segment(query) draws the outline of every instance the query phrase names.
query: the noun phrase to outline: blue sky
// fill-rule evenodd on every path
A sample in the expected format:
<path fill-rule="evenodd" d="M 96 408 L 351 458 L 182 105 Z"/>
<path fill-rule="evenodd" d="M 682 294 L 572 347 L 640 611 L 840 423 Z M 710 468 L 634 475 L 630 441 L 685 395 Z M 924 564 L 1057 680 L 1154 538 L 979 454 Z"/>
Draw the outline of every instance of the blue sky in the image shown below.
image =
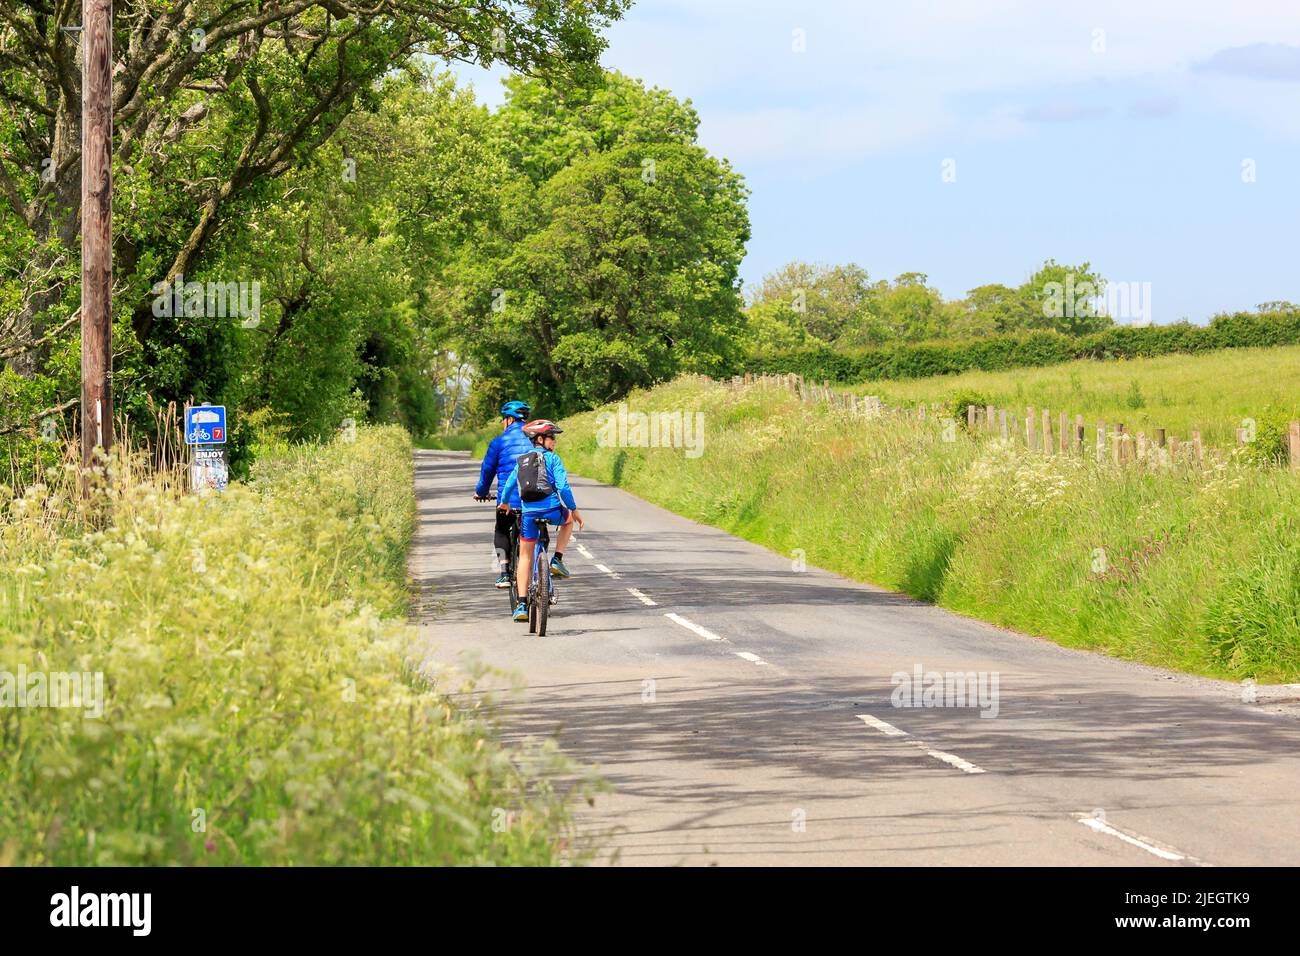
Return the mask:
<path fill-rule="evenodd" d="M 1047 256 L 1066 263 L 1088 260 L 1110 280 L 1150 284 L 1154 322 L 1204 321 L 1214 314 L 1275 299 L 1300 299 L 1300 5 L 1292 0 L 910 0 L 894 4 L 839 0 L 802 3 L 761 0 L 642 0 L 610 32 L 604 64 L 690 99 L 701 116 L 701 143 L 732 162 L 749 184 L 752 237 L 741 273 L 749 286 L 790 259 L 863 265 L 875 280 L 920 270 L 949 298 L 985 282 L 1021 283 Z M 490 106 L 500 102 L 499 74 L 461 66 L 456 71 Z M 956 181 L 943 181 L 945 159 Z"/>

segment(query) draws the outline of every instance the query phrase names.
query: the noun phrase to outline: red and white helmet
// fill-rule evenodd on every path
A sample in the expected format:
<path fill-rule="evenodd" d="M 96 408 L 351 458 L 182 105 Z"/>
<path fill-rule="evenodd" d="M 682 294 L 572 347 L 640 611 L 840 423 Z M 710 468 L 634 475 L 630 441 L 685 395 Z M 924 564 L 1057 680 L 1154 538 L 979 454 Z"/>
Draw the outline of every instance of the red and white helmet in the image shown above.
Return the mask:
<path fill-rule="evenodd" d="M 523 432 L 531 438 L 536 439 L 549 435 L 553 436 L 562 433 L 563 429 L 550 420 L 544 419 L 538 419 L 527 423 L 523 427 Z"/>

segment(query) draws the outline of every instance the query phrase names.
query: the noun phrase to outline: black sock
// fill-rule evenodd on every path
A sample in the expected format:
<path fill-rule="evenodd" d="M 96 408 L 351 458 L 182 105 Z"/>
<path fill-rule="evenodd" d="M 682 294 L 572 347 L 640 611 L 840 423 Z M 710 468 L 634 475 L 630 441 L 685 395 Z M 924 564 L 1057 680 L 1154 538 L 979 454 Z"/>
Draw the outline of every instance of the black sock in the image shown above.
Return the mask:
<path fill-rule="evenodd" d="M 554 555 L 555 560 L 562 560 L 562 552 L 557 550 Z"/>

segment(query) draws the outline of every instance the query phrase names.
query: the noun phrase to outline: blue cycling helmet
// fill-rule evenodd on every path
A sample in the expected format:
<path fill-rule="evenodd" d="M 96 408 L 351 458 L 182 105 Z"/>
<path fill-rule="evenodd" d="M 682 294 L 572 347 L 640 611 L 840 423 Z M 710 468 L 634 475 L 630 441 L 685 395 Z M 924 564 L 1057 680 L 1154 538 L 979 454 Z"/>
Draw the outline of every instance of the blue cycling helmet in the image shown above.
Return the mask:
<path fill-rule="evenodd" d="M 500 416 L 503 418 L 512 418 L 522 422 L 527 421 L 531 410 L 527 403 L 520 401 L 508 401 L 500 408 Z"/>

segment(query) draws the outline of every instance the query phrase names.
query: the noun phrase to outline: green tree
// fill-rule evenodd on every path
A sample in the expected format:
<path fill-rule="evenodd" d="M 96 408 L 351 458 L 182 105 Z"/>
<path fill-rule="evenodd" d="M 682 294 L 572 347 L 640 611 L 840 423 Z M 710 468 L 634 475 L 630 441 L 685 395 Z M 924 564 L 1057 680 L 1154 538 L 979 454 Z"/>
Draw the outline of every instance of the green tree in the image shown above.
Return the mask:
<path fill-rule="evenodd" d="M 1050 329 L 1072 335 L 1081 335 L 1102 330 L 1110 326 L 1113 321 L 1098 309 L 1094 300 L 1104 295 L 1107 281 L 1086 262 L 1078 266 L 1058 264 L 1054 259 L 1048 259 L 1040 269 L 1021 287 L 1021 291 L 1034 307 L 1033 327 Z"/>
<path fill-rule="evenodd" d="M 880 281 L 871 285 L 862 308 L 854 322 L 841 338 L 839 344 L 845 347 L 858 347 L 882 344 L 892 341 L 918 341 L 947 334 L 950 315 L 938 290 L 927 285 L 928 278 L 924 273 L 910 272 L 901 275 L 892 283 Z"/>
<path fill-rule="evenodd" d="M 869 295 L 869 277 L 866 270 L 855 264 L 828 266 L 793 261 L 765 277 L 754 296 L 753 305 L 767 308 L 762 312 L 771 316 L 773 308 L 790 310 L 799 326 L 810 336 L 825 343 L 835 342 L 863 309 Z"/>
<path fill-rule="evenodd" d="M 819 343 L 805 329 L 801 315 L 791 303 L 777 300 L 752 303 L 744 312 L 745 322 L 743 334 L 745 350 L 751 354 L 778 352 Z"/>
<path fill-rule="evenodd" d="M 749 233 L 744 187 L 738 174 L 692 141 L 696 122 L 688 104 L 672 108 L 660 93 L 613 73 L 586 103 L 558 102 L 530 81 L 512 81 L 509 99 L 498 114 L 499 129 L 509 131 L 504 152 L 515 174 L 502 189 L 501 217 L 464 250 L 454 293 L 446 298 L 464 348 L 476 368 L 477 409 L 481 415 L 505 391 L 528 398 L 551 417 L 614 399 L 630 390 L 684 372 L 718 373 L 736 361 L 741 327 L 738 268 Z"/>
<path fill-rule="evenodd" d="M 962 318 L 954 322 L 953 333 L 962 337 L 1015 332 L 1039 327 L 1040 313 L 1036 311 L 1034 302 L 1023 288 L 1011 288 L 1001 284 L 994 283 L 979 286 L 969 291 L 966 299 L 960 301 Z"/>
<path fill-rule="evenodd" d="M 253 5 L 237 0 L 129 0 L 116 5 L 114 83 L 116 384 L 124 412 L 139 412 L 147 394 L 163 399 L 230 389 L 250 353 L 241 351 L 239 331 L 221 323 L 175 320 L 154 314 L 152 288 L 160 281 L 209 275 L 225 256 L 237 261 L 241 237 L 289 197 L 292 176 L 314 161 L 356 111 L 376 111 L 383 97 L 383 79 L 415 58 L 432 57 L 505 65 L 555 81 L 589 81 L 603 43 L 599 30 L 624 12 L 629 0 L 556 3 L 551 0 L 485 0 L 472 6 L 450 0 L 266 0 Z M 0 350 L 15 397 L 0 428 L 17 426 L 36 404 L 75 394 L 80 141 L 79 72 L 76 61 L 77 4 L 17 4 L 0 18 Z M 258 280 L 262 270 L 223 279 Z"/>

